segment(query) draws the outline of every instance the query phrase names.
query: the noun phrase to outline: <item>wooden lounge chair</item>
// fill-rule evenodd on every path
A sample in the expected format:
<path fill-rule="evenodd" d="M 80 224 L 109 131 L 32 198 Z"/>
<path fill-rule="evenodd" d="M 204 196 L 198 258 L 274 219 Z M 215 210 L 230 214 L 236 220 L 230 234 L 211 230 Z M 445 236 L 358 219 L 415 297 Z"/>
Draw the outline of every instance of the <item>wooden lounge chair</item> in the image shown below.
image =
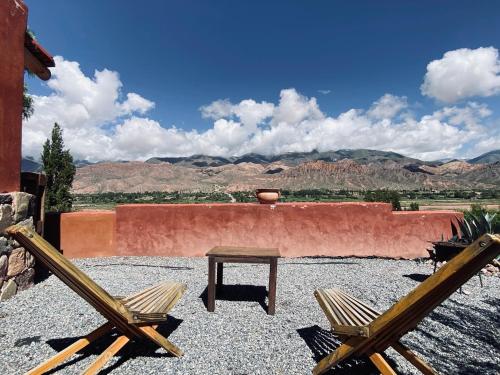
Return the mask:
<path fill-rule="evenodd" d="M 181 297 L 186 289 L 184 284 L 173 282 L 165 282 L 124 298 L 117 298 L 110 295 L 80 270 L 35 232 L 24 227 L 12 226 L 5 231 L 43 263 L 62 281 L 103 315 L 109 321 L 30 371 L 26 374 L 42 374 L 48 371 L 100 337 L 108 333 L 115 327 L 121 335 L 82 373 L 87 374 L 96 374 L 128 341 L 143 338 L 149 339 L 175 356 L 179 357 L 183 355 L 182 351 L 156 331 L 158 324 L 167 320 L 167 314 Z"/>
<path fill-rule="evenodd" d="M 382 374 L 396 374 L 381 354 L 390 346 L 394 349 L 424 374 L 438 374 L 435 370 L 399 341 L 401 337 L 416 327 L 418 323 L 455 291 L 489 262 L 500 254 L 500 235 L 484 235 L 468 247 L 420 284 L 412 291 L 396 303 L 392 307 L 382 314 L 355 298 L 337 289 L 324 289 L 315 291 L 316 298 L 331 324 L 332 331 L 340 336 L 342 343 L 336 350 L 321 360 L 313 370 L 313 374 L 322 374 L 332 367 L 352 356 L 367 356 L 374 364 Z"/>

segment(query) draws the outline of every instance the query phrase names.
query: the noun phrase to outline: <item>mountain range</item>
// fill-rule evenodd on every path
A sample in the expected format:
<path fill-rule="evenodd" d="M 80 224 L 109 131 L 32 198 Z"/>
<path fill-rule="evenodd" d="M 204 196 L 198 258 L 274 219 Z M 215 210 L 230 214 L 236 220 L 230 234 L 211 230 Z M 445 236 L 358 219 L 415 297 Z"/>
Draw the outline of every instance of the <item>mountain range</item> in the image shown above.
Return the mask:
<path fill-rule="evenodd" d="M 398 189 L 417 189 L 421 188 L 446 189 L 500 188 L 500 150 L 492 151 L 472 159 L 428 162 L 391 152 L 361 149 L 320 152 L 289 153 L 271 156 L 256 154 L 248 154 L 230 158 L 202 155 L 195 155 L 188 157 L 157 157 L 148 159 L 144 162 L 130 161 L 90 163 L 86 161 L 77 161 L 77 171 L 73 185 L 73 193 L 126 192 L 169 191 L 244 191 L 264 187 L 276 187 L 295 190 L 313 188 L 344 189 L 358 190 L 383 188 Z M 33 160 L 23 159 L 23 170 L 31 169 L 40 170 Z"/>

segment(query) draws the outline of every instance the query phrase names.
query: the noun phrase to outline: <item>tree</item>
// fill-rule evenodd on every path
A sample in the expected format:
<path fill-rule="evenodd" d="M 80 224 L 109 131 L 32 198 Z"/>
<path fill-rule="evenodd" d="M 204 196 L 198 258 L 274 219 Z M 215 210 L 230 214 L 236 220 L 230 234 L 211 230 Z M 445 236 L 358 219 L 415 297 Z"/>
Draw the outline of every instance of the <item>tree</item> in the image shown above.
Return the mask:
<path fill-rule="evenodd" d="M 76 169 L 73 163 L 73 158 L 68 150 L 64 150 L 64 144 L 62 136 L 62 130 L 56 122 L 52 130 L 51 139 L 47 139 L 44 145 L 42 155 L 42 167 L 47 177 L 46 197 L 45 201 L 46 209 L 49 211 L 65 212 L 71 210 L 73 198 L 70 192 Z"/>
<path fill-rule="evenodd" d="M 409 211 L 419 211 L 419 204 L 416 202 L 411 202 L 409 207 Z"/>
<path fill-rule="evenodd" d="M 398 192 L 392 190 L 382 189 L 384 190 L 367 191 L 363 199 L 368 202 L 384 202 L 391 203 L 393 211 L 401 211 L 400 196 Z"/>
<path fill-rule="evenodd" d="M 33 103 L 33 99 L 31 95 L 28 94 L 28 89 L 25 83 L 23 93 L 23 105 L 22 116 L 23 120 L 26 120 L 33 115 L 34 111 Z"/>

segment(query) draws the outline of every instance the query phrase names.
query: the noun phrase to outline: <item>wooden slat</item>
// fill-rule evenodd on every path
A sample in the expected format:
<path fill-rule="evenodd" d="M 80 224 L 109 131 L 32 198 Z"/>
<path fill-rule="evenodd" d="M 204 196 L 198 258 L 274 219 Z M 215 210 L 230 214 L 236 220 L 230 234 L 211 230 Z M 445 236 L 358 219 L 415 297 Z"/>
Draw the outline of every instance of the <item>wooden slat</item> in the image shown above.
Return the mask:
<path fill-rule="evenodd" d="M 350 315 L 355 322 L 355 325 L 360 325 L 362 326 L 367 324 L 371 322 L 371 320 L 369 319 L 357 310 L 357 306 L 354 304 L 342 294 L 337 292 L 336 295 L 342 302 L 343 305 L 345 309 L 351 313 Z"/>
<path fill-rule="evenodd" d="M 341 290 L 337 289 L 337 293 L 341 294 L 352 303 L 352 304 L 356 306 L 358 311 L 363 313 L 370 321 L 376 318 L 380 315 L 380 314 L 381 313 L 374 309 L 370 306 L 357 299 L 346 293 Z"/>

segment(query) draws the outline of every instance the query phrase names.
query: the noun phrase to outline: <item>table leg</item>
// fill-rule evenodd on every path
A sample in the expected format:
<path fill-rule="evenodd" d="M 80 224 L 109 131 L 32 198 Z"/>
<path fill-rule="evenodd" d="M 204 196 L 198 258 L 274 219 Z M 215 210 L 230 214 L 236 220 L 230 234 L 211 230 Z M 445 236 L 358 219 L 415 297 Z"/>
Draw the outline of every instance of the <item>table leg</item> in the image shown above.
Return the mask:
<path fill-rule="evenodd" d="M 217 290 L 218 290 L 222 287 L 223 283 L 223 264 L 222 262 L 218 262 L 217 265 Z"/>
<path fill-rule="evenodd" d="M 270 261 L 270 270 L 269 281 L 268 304 L 268 315 L 274 315 L 275 313 L 276 293 L 277 271 L 277 258 L 272 258 Z"/>
<path fill-rule="evenodd" d="M 207 305 L 207 309 L 209 312 L 213 312 L 215 308 L 215 258 L 211 257 L 209 257 L 208 272 L 208 286 Z"/>

